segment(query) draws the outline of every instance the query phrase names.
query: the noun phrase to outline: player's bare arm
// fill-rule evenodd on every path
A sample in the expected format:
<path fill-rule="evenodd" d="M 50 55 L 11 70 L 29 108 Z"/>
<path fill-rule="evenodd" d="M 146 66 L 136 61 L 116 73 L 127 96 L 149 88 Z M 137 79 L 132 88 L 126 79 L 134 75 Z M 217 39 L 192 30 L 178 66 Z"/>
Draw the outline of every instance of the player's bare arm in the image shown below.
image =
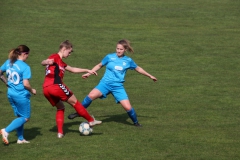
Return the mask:
<path fill-rule="evenodd" d="M 30 92 L 35 95 L 36 95 L 36 89 L 33 89 L 30 84 L 28 79 L 24 79 L 23 82 L 24 87 Z"/>
<path fill-rule="evenodd" d="M 0 69 L 0 78 L 2 82 L 6 84 L 7 87 L 7 81 L 3 74 L 3 73 Z"/>
<path fill-rule="evenodd" d="M 54 63 L 54 59 L 45 59 L 47 60 L 43 60 L 41 63 L 41 65 L 45 66 L 48 65 L 52 65 Z"/>
<path fill-rule="evenodd" d="M 72 73 L 85 73 L 88 72 L 86 73 L 97 75 L 97 73 L 95 71 L 87 69 L 80 68 L 74 67 L 72 67 L 68 65 L 69 66 L 65 67 L 66 70 Z"/>
<path fill-rule="evenodd" d="M 97 72 L 98 70 L 102 68 L 102 63 L 101 63 L 97 64 L 97 65 L 93 67 L 91 71 L 93 72 Z M 85 73 L 87 74 L 83 74 L 82 77 L 84 79 L 88 78 L 91 74 L 89 73 Z"/>
<path fill-rule="evenodd" d="M 147 72 L 142 68 L 138 66 L 138 67 L 135 68 L 135 70 L 139 73 L 148 77 L 152 79 L 154 82 L 157 81 L 157 78 L 153 76 Z"/>

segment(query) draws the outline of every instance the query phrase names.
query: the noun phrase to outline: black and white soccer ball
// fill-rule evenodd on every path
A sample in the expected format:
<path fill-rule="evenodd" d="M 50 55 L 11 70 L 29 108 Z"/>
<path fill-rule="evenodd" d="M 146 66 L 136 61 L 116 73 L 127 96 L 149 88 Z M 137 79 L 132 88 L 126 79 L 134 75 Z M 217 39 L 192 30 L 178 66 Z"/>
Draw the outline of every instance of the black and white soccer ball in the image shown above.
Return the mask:
<path fill-rule="evenodd" d="M 79 130 L 81 135 L 86 135 L 84 136 L 92 134 L 93 130 L 90 126 L 89 123 L 85 122 L 82 122 L 79 127 Z"/>

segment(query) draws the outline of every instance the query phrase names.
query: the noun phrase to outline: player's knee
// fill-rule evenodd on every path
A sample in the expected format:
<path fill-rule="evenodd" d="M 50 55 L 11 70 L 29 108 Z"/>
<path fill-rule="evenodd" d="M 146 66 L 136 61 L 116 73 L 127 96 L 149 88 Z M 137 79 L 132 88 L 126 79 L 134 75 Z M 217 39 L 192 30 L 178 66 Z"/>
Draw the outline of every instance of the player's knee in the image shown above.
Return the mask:
<path fill-rule="evenodd" d="M 88 97 L 92 100 L 94 100 L 102 96 L 101 92 L 97 93 L 99 92 L 92 92 L 90 93 L 89 93 Z"/>
<path fill-rule="evenodd" d="M 75 106 L 77 102 L 77 100 L 75 101 L 71 101 L 67 102 L 72 106 Z"/>
<path fill-rule="evenodd" d="M 130 106 L 126 106 L 128 107 L 123 107 L 127 112 L 131 110 L 133 108 Z"/>
<path fill-rule="evenodd" d="M 74 96 L 76 95 L 72 95 L 67 101 L 71 106 L 74 106 L 77 102 L 78 101 L 76 97 Z"/>

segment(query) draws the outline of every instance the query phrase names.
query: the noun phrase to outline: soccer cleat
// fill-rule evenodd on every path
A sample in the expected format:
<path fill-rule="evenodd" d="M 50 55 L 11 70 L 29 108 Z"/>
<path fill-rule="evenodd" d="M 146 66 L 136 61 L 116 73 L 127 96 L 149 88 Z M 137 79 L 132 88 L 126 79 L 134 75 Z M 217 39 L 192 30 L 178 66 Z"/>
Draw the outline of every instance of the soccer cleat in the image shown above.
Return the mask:
<path fill-rule="evenodd" d="M 134 123 L 134 126 L 138 127 L 142 127 L 142 125 L 137 122 L 138 123 Z"/>
<path fill-rule="evenodd" d="M 63 138 L 65 136 L 61 133 L 58 133 L 57 136 L 59 138 Z"/>
<path fill-rule="evenodd" d="M 4 130 L 6 129 L 1 129 L 0 131 L 0 135 L 2 135 L 2 140 L 5 144 L 9 144 L 8 137 L 9 134 Z"/>
<path fill-rule="evenodd" d="M 31 143 L 29 141 L 25 140 L 26 139 L 20 140 L 18 138 L 17 143 L 18 144 L 22 144 Z"/>
<path fill-rule="evenodd" d="M 73 113 L 69 115 L 68 118 L 69 119 L 73 119 L 77 117 L 80 117 L 78 113 Z"/>
<path fill-rule="evenodd" d="M 94 126 L 102 123 L 102 121 L 99 121 L 95 119 L 93 115 L 92 114 L 92 118 L 95 120 L 91 122 L 89 122 L 90 127 L 93 127 Z"/>

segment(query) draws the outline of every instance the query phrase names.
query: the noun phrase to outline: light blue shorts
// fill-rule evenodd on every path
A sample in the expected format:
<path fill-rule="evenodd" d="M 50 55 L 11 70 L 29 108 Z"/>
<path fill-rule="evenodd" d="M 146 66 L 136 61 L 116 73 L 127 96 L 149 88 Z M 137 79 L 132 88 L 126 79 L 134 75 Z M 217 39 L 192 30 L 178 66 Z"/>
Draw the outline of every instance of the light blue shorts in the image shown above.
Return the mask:
<path fill-rule="evenodd" d="M 123 100 L 128 100 L 128 96 L 122 83 L 117 83 L 107 84 L 101 81 L 100 82 L 95 88 L 99 90 L 102 93 L 102 97 L 99 98 L 103 99 L 106 98 L 108 94 L 110 94 L 111 93 L 115 99 L 116 103 L 118 103 Z"/>
<path fill-rule="evenodd" d="M 12 96 L 8 95 L 8 99 L 13 109 L 14 113 L 15 116 L 22 117 L 29 119 L 30 117 L 31 112 L 30 97 L 29 98 L 27 97 L 22 97 L 18 95 L 19 96 Z"/>

